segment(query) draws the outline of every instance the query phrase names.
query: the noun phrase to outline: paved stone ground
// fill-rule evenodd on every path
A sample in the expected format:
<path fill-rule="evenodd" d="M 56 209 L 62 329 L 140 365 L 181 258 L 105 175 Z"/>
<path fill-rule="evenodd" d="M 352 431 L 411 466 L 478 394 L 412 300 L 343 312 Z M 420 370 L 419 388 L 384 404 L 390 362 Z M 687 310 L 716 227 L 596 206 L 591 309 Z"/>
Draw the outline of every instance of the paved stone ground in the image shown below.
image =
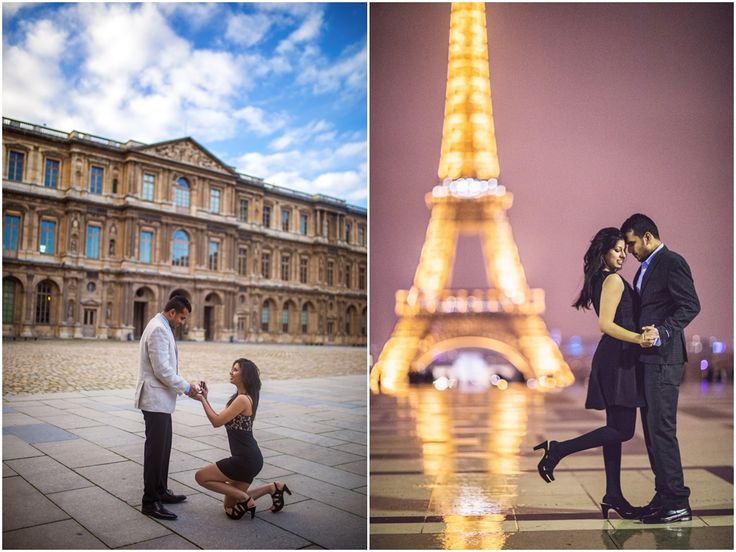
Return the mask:
<path fill-rule="evenodd" d="M 271 514 L 269 496 L 258 499 L 256 519 L 231 520 L 224 515 L 221 496 L 198 486 L 193 477 L 198 468 L 229 455 L 225 430 L 212 428 L 198 403 L 182 396 L 173 417 L 174 433 L 169 485 L 174 491 L 189 496 L 184 503 L 169 506 L 180 518 L 172 523 L 156 520 L 140 514 L 144 433 L 143 415 L 132 406 L 136 369 L 137 343 L 55 342 L 4 343 L 4 386 L 3 409 L 3 549 L 93 549 L 116 548 L 147 549 L 299 549 L 304 548 L 365 549 L 367 545 L 366 412 L 367 384 L 364 349 L 223 344 L 181 343 L 182 372 L 187 378 L 208 380 L 212 405 L 221 409 L 234 388 L 222 382 L 234 358 L 245 356 L 259 364 L 264 382 L 254 432 L 264 456 L 264 467 L 254 485 L 278 479 L 286 481 L 294 493 L 281 513 Z M 34 392 L 55 387 L 69 392 Z M 334 375 L 347 371 L 361 375 Z M 295 378 L 319 373 L 321 377 Z"/>
<path fill-rule="evenodd" d="M 712 384 L 693 382 L 682 385 L 677 426 L 686 483 L 691 489 L 690 503 L 694 514 L 693 521 L 666 525 L 648 525 L 620 519 L 613 512 L 609 521 L 602 518 L 599 503 L 606 489 L 600 448 L 565 457 L 555 470 L 555 482 L 546 484 L 535 469 L 542 454 L 531 449 L 545 439 L 566 440 L 605 424 L 604 413 L 583 409 L 585 389 L 578 385 L 554 394 L 543 395 L 513 383 L 504 391 L 495 388 L 484 392 L 438 391 L 431 386 L 414 386 L 403 396 L 371 395 L 370 548 L 380 549 L 734 549 L 733 500 L 733 384 Z M 626 497 L 635 505 L 643 505 L 652 497 L 654 484 L 639 420 L 635 437 L 623 444 L 622 485 Z"/>
<path fill-rule="evenodd" d="M 3 395 L 22 393 L 37 393 L 135 388 L 137 380 L 139 360 L 138 342 L 123 342 L 88 340 L 5 341 L 3 343 Z M 229 382 L 229 370 L 234 360 L 240 357 L 250 358 L 258 365 L 264 380 L 319 377 L 329 375 L 365 374 L 367 370 L 366 348 L 351 347 L 249 344 L 200 342 L 179 342 L 180 360 L 180 373 L 188 379 L 216 384 Z"/>

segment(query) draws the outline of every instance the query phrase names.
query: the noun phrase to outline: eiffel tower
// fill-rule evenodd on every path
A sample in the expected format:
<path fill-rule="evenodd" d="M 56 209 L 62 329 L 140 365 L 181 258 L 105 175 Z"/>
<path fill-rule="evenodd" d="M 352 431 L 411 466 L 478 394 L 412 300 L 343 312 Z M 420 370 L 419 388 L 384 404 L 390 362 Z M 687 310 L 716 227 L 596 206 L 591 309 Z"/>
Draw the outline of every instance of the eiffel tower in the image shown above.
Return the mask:
<path fill-rule="evenodd" d="M 442 143 L 438 174 L 440 183 L 424 198 L 432 213 L 411 290 L 397 290 L 395 309 L 398 320 L 371 373 L 371 389 L 376 392 L 395 393 L 407 388 L 409 372 L 426 369 L 437 356 L 448 351 L 472 347 L 490 350 L 505 357 L 526 379 L 536 381 L 538 389 L 544 391 L 570 385 L 575 380 L 540 315 L 544 313 L 544 290 L 529 289 L 506 212 L 512 206 L 513 195 L 498 183 L 499 169 L 492 114 L 485 9 L 484 3 L 452 3 L 448 71 Z M 475 235 L 481 238 L 488 286 L 485 290 L 450 289 L 451 272 L 459 235 Z"/>

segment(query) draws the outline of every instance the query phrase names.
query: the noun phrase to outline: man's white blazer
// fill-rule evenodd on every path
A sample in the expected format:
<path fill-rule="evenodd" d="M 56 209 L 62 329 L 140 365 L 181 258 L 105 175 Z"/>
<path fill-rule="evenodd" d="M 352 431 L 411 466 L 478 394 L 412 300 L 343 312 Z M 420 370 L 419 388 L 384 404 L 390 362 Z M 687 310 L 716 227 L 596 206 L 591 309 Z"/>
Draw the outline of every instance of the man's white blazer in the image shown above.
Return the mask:
<path fill-rule="evenodd" d="M 178 351 L 172 331 L 166 319 L 158 313 L 147 325 L 140 340 L 140 361 L 139 376 L 135 396 L 135 407 L 147 411 L 154 412 L 173 413 L 175 409 L 177 394 L 183 394 L 187 388 L 188 382 L 178 374 Z"/>

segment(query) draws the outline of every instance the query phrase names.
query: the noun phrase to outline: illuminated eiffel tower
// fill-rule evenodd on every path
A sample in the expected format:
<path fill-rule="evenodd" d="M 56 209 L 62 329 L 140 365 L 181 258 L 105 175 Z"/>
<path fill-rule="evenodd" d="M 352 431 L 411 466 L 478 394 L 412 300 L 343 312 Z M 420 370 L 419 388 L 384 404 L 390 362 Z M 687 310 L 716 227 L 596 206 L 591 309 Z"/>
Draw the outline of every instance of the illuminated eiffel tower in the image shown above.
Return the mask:
<path fill-rule="evenodd" d="M 395 310 L 399 320 L 371 372 L 371 389 L 387 393 L 400 391 L 407 386 L 409 373 L 426 369 L 438 355 L 448 351 L 472 347 L 491 350 L 505 357 L 527 380 L 535 380 L 540 391 L 570 385 L 574 378 L 540 315 L 544 312 L 544 290 L 529 288 L 506 213 L 512 203 L 512 196 L 497 180 L 499 173 L 491 101 L 485 9 L 484 3 L 452 3 L 448 71 L 442 144 L 438 175 L 441 182 L 424 198 L 432 213 L 411 290 L 397 290 Z M 482 242 L 488 286 L 485 290 L 449 289 L 458 236 L 478 235 Z"/>

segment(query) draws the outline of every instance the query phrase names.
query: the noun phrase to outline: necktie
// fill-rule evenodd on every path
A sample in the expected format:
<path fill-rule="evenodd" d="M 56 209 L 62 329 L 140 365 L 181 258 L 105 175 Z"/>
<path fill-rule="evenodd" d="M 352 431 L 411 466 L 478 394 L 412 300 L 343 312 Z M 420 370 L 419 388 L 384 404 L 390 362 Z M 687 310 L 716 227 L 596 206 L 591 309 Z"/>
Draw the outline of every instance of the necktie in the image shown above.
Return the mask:
<path fill-rule="evenodd" d="M 638 280 L 637 279 L 636 285 L 636 289 L 639 294 L 641 293 L 641 286 L 643 279 L 645 273 L 648 267 L 649 263 L 648 259 L 647 261 L 642 262 L 641 269 Z"/>

